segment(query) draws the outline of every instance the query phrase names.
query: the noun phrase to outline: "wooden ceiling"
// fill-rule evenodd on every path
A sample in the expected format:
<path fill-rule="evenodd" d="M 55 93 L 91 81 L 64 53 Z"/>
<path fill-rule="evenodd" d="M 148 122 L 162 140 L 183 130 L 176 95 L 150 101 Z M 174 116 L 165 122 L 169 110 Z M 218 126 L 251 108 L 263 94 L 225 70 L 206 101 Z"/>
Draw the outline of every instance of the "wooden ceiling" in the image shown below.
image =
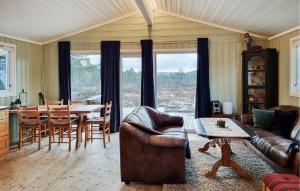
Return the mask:
<path fill-rule="evenodd" d="M 0 36 L 12 36 L 41 44 L 83 31 L 126 17 L 138 11 L 143 11 L 136 1 L 140 1 L 147 2 L 147 5 L 151 7 L 152 11 L 160 11 L 181 17 L 189 18 L 193 20 L 242 32 L 246 31 L 266 37 L 271 37 L 277 34 L 296 27 L 300 26 L 300 0 L 41 0 L 1 0 L 0 5 Z"/>

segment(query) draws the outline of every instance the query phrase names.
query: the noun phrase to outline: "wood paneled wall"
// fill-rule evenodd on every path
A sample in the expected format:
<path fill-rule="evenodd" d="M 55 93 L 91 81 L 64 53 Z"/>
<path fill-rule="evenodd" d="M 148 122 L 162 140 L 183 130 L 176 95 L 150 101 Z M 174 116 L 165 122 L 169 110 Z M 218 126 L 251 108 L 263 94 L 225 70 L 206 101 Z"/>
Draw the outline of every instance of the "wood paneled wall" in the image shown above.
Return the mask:
<path fill-rule="evenodd" d="M 279 104 L 286 105 L 291 105 L 300 106 L 300 98 L 298 97 L 289 96 L 290 78 L 290 39 L 296 36 L 300 36 L 300 30 L 289 33 L 285 35 L 272 40 L 270 40 L 269 45 L 270 48 L 276 48 L 278 52 L 279 70 Z"/>
<path fill-rule="evenodd" d="M 152 38 L 154 42 L 154 47 L 155 51 L 162 50 L 176 50 L 180 51 L 187 50 L 191 50 L 196 51 L 196 39 L 200 37 L 205 37 L 209 38 L 210 61 L 210 84 L 212 100 L 229 101 L 233 102 L 235 111 L 241 111 L 242 103 L 242 86 L 241 81 L 242 77 L 241 66 L 241 53 L 243 49 L 243 35 L 241 34 L 198 23 L 161 13 L 156 12 L 154 16 L 154 23 L 152 27 L 148 28 L 141 14 L 137 14 L 121 20 L 63 39 L 71 41 L 71 50 L 99 50 L 100 47 L 99 42 L 102 40 L 121 40 L 121 51 L 125 52 L 128 51 L 140 50 L 139 42 L 141 39 Z M 58 99 L 58 88 L 57 41 L 43 46 L 43 51 L 45 84 L 46 96 L 49 99 Z M 268 47 L 268 40 L 254 38 L 254 44 Z"/>
<path fill-rule="evenodd" d="M 17 92 L 17 96 L 7 97 L 0 97 L 0 105 L 8 105 L 18 97 L 18 93 L 23 89 L 28 92 L 28 104 L 38 104 L 38 93 L 42 91 L 43 82 L 42 67 L 42 46 L 26 42 L 8 38 L 0 36 L 0 42 L 3 42 L 16 45 L 16 70 Z"/>

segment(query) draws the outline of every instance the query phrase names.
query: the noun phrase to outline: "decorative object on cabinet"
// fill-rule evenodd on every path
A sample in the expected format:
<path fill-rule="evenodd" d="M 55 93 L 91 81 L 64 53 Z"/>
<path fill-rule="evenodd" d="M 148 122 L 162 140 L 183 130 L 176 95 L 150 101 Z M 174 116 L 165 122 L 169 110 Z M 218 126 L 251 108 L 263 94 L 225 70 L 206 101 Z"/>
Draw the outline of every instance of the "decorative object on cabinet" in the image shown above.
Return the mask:
<path fill-rule="evenodd" d="M 19 94 L 19 98 L 21 101 L 21 106 L 27 106 L 27 101 L 28 93 L 24 91 L 26 90 L 23 89 L 22 90 Z"/>
<path fill-rule="evenodd" d="M 212 114 L 219 113 L 221 113 L 221 105 L 219 101 L 212 101 Z"/>
<path fill-rule="evenodd" d="M 252 43 L 252 38 L 249 33 L 245 33 L 244 36 L 244 50 L 247 50 L 251 47 Z"/>
<path fill-rule="evenodd" d="M 223 113 L 226 114 L 232 114 L 232 109 L 233 105 L 232 107 L 232 102 L 224 102 L 223 105 Z"/>
<path fill-rule="evenodd" d="M 252 113 L 252 108 L 263 109 L 267 109 L 278 105 L 278 67 L 277 54 L 276 49 L 264 49 L 260 46 L 255 46 L 250 48 L 242 53 L 243 61 L 243 113 Z"/>

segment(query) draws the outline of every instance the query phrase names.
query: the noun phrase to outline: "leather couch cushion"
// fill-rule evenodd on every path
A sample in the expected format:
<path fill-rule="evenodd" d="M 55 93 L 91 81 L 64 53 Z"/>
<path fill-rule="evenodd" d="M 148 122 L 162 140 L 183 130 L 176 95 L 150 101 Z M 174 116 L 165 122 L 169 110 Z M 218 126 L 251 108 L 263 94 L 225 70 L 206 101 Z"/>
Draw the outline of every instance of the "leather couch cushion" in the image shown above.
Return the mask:
<path fill-rule="evenodd" d="M 274 127 L 279 130 L 281 135 L 287 138 L 290 138 L 291 132 L 293 128 L 298 115 L 296 110 L 290 111 L 285 111 L 275 110 L 274 119 Z"/>
<path fill-rule="evenodd" d="M 286 167 L 288 163 L 288 160 L 289 156 L 287 152 L 290 144 L 292 143 L 287 140 L 285 141 L 287 142 L 280 142 L 280 143 L 275 145 L 271 147 L 268 153 L 269 158 L 274 161 L 278 164 L 283 167 Z"/>
<path fill-rule="evenodd" d="M 148 113 L 144 107 L 137 107 L 134 111 L 124 118 L 123 122 L 128 122 L 128 123 L 132 122 L 136 124 L 141 125 L 141 126 L 156 130 L 157 128 L 156 126 L 150 117 Z"/>
<path fill-rule="evenodd" d="M 274 111 L 263 110 L 257 109 L 253 109 L 253 118 L 254 126 L 259 128 L 272 129 L 272 123 L 274 119 Z"/>
<path fill-rule="evenodd" d="M 292 141 L 279 136 L 276 136 L 272 135 L 274 136 L 259 138 L 261 137 L 256 137 L 253 139 L 253 143 L 258 150 L 259 150 L 269 158 L 283 167 L 286 167 L 288 163 L 288 157 L 289 157 L 287 152 L 290 144 L 292 143 Z"/>

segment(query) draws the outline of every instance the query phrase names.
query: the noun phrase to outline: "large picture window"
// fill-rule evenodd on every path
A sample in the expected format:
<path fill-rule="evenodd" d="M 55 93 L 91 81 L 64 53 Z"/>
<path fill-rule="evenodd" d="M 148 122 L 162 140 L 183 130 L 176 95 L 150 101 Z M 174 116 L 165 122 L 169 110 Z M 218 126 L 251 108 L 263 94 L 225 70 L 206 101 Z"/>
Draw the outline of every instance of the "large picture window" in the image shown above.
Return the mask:
<path fill-rule="evenodd" d="M 158 110 L 171 114 L 180 115 L 189 115 L 194 116 L 195 110 L 195 103 L 196 83 L 197 61 L 197 53 L 156 53 L 156 68 L 157 72 L 156 76 L 157 92 L 157 106 Z"/>
<path fill-rule="evenodd" d="M 293 38 L 292 38 L 290 42 L 290 50 L 291 54 L 290 61 L 290 68 L 291 66 L 290 75 L 291 76 L 290 83 L 290 95 L 293 96 L 300 97 L 300 36 L 297 37 Z"/>
<path fill-rule="evenodd" d="M 102 57 L 98 54 L 71 54 L 71 96 L 73 100 L 83 100 L 100 101 L 101 99 L 101 95 L 100 97 L 101 92 L 100 73 L 100 57 Z"/>
<path fill-rule="evenodd" d="M 16 94 L 16 46 L 14 45 L 4 43 L 0 43 L 0 97 L 11 96 L 17 95 Z"/>

